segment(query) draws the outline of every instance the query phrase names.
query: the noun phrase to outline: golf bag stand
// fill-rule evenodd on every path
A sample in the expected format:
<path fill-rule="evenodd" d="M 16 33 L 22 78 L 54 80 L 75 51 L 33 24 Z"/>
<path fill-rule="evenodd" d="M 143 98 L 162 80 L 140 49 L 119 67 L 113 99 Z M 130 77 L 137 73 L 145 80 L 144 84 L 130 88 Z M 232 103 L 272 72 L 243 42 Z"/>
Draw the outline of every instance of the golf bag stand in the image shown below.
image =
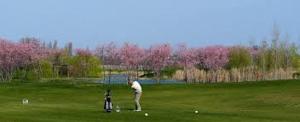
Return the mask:
<path fill-rule="evenodd" d="M 113 107 L 111 97 L 110 90 L 107 90 L 105 94 L 104 103 L 104 108 L 105 112 L 111 112 Z"/>

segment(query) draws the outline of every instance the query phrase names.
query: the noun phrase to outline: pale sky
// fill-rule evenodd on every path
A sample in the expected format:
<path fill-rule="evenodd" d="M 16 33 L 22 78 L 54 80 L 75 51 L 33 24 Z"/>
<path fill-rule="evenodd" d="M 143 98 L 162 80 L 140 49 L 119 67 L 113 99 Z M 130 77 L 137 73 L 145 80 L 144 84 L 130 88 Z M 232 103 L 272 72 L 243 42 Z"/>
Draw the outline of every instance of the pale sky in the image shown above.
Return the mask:
<path fill-rule="evenodd" d="M 185 42 L 190 46 L 202 46 L 220 44 L 226 45 L 239 44 L 248 44 L 249 40 L 255 39 L 259 40 L 270 37 L 273 24 L 277 23 L 284 36 L 287 33 L 292 41 L 299 41 L 300 33 L 300 0 L 76 0 L 0 0 L 0 37 L 13 40 L 17 40 L 24 36 L 36 37 L 44 41 L 58 40 L 61 46 L 67 42 L 72 41 L 76 47 L 88 47 L 93 48 L 98 44 L 107 41 L 114 41 L 118 43 L 129 42 L 135 43 L 146 47 L 152 44 L 163 43 L 167 42 L 173 44 Z"/>

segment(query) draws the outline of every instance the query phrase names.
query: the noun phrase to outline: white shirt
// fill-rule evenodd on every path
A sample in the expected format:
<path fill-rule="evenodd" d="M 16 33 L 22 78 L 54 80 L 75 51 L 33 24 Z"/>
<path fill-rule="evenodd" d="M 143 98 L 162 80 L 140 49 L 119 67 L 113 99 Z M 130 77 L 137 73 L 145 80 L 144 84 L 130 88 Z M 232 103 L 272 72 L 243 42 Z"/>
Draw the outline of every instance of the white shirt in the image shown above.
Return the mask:
<path fill-rule="evenodd" d="M 131 88 L 135 89 L 135 92 L 141 93 L 142 92 L 142 88 L 140 84 L 136 81 L 135 80 L 132 84 Z"/>

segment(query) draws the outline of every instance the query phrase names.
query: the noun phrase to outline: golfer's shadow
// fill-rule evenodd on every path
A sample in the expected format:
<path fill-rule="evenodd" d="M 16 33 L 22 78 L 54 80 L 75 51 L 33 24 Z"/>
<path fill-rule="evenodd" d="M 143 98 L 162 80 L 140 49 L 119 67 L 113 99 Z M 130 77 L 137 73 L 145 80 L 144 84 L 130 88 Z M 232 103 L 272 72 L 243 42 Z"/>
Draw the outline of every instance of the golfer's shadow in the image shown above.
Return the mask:
<path fill-rule="evenodd" d="M 121 108 L 121 113 L 123 109 L 123 112 L 125 110 L 126 111 L 130 111 L 128 112 L 133 111 L 136 109 L 132 108 L 123 108 L 122 110 Z M 114 109 L 110 112 L 102 111 L 102 113 L 111 113 L 115 112 L 115 109 Z M 149 109 L 143 109 L 143 111 L 147 110 Z"/>
<path fill-rule="evenodd" d="M 132 111 L 136 110 L 133 108 L 124 108 L 124 110 Z M 142 108 L 142 110 L 147 110 L 149 109 Z"/>
<path fill-rule="evenodd" d="M 124 110 L 134 111 L 133 110 L 135 109 L 133 108 L 124 108 Z"/>

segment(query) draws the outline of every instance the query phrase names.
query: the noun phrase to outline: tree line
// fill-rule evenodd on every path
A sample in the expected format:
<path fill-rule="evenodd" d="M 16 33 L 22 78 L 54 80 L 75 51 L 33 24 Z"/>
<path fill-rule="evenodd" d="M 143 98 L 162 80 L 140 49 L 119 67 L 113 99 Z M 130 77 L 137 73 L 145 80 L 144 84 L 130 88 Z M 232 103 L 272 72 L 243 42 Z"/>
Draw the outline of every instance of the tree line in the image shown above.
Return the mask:
<path fill-rule="evenodd" d="M 281 39 L 279 33 L 275 32 L 271 40 L 264 40 L 259 43 L 261 44 L 244 46 L 240 45 L 230 46 L 225 46 L 219 45 L 203 47 L 189 47 L 183 43 L 173 47 L 168 43 L 162 44 L 152 45 L 147 48 L 140 47 L 139 45 L 131 43 L 126 43 L 119 45 L 113 42 L 110 42 L 99 45 L 94 50 L 78 48 L 73 50 L 73 43 L 67 43 L 63 48 L 58 46 L 57 41 L 47 43 L 35 38 L 24 38 L 17 42 L 10 41 L 5 39 L 0 39 L 0 81 L 9 81 L 13 79 L 20 79 L 33 80 L 43 78 L 72 77 L 101 77 L 103 73 L 103 67 L 105 64 L 107 70 L 113 70 L 109 67 L 118 66 L 125 67 L 125 71 L 133 77 L 138 78 L 140 77 L 139 71 L 147 71 L 143 74 L 153 74 L 158 83 L 162 77 L 166 77 L 181 80 L 188 82 L 197 80 L 201 80 L 201 77 L 208 81 L 217 80 L 220 75 L 224 75 L 223 80 L 232 80 L 235 72 L 241 74 L 242 69 L 244 74 L 250 74 L 243 77 L 258 77 L 259 75 L 266 76 L 268 72 L 283 70 L 285 72 L 289 72 L 289 76 L 297 71 L 299 63 L 299 56 L 296 44 L 292 43 L 285 39 Z M 202 73 L 206 76 L 197 76 Z M 226 74 L 231 78 L 226 79 Z M 235 76 L 239 78 L 242 76 Z M 196 74 L 193 76 L 190 74 Z"/>

